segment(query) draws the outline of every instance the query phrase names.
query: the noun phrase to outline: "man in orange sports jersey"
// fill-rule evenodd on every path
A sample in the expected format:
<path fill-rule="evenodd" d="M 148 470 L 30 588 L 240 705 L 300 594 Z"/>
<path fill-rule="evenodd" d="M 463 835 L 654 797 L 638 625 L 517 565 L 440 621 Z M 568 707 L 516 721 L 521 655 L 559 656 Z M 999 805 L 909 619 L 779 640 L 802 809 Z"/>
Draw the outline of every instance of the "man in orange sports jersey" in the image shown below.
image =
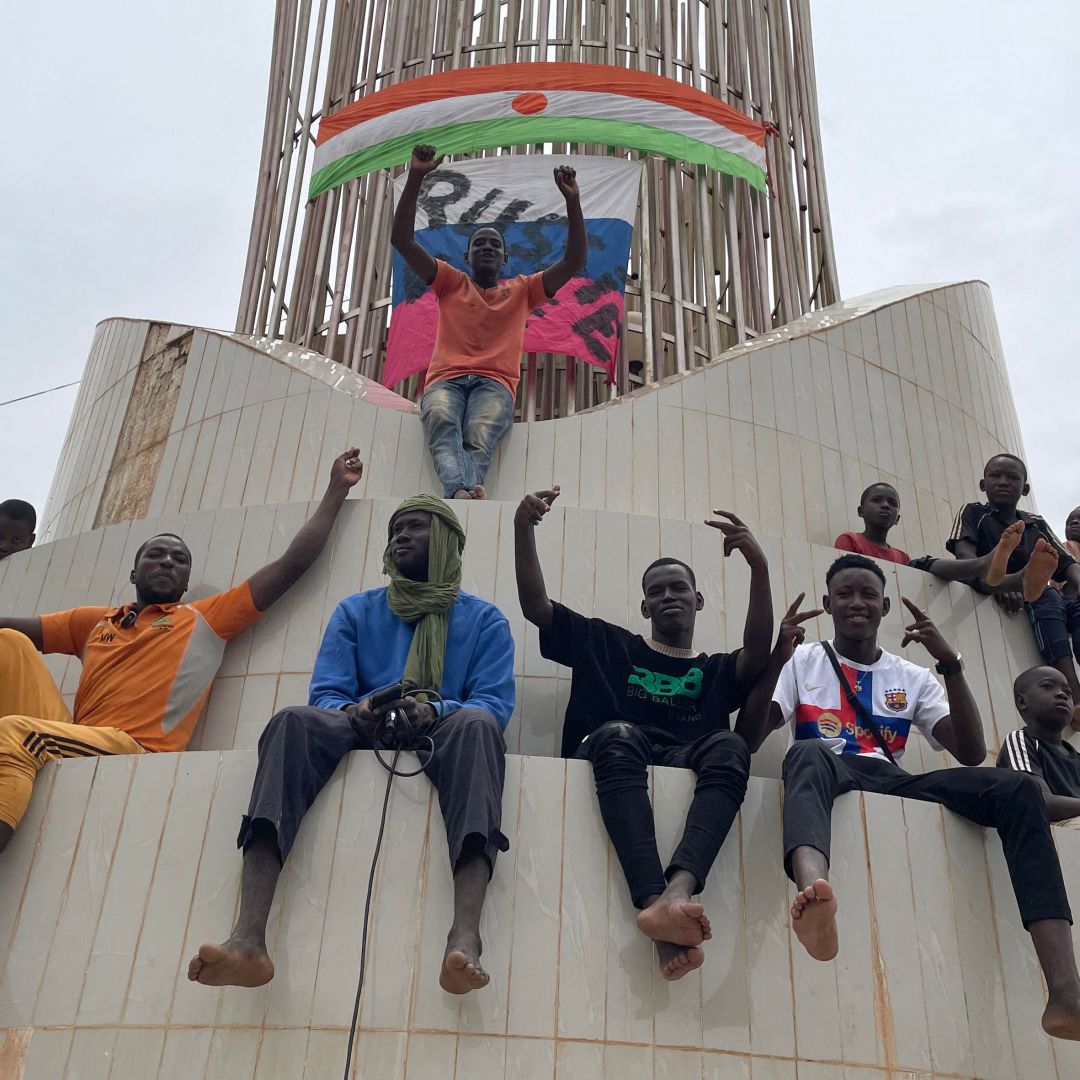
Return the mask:
<path fill-rule="evenodd" d="M 0 618 L 0 852 L 6 847 L 29 802 L 36 774 L 47 761 L 63 758 L 183 750 L 189 740 L 223 656 L 226 643 L 260 616 L 303 575 L 322 551 L 346 497 L 363 472 L 354 448 L 334 460 L 328 488 L 316 512 L 296 535 L 284 554 L 229 591 L 203 599 L 181 604 L 191 573 L 191 553 L 181 537 L 166 533 L 153 536 L 138 548 L 130 578 L 136 589 L 136 602 L 118 607 L 82 607 L 35 618 Z M 80 656 L 83 665 L 72 718 L 37 651 Z"/>
<path fill-rule="evenodd" d="M 408 176 L 394 219 L 390 241 L 421 280 L 433 290 L 438 301 L 439 323 L 420 408 L 429 451 L 445 498 L 484 498 L 483 483 L 492 455 L 512 425 L 526 320 L 530 312 L 546 303 L 586 265 L 588 242 L 575 170 L 565 165 L 554 169 L 554 180 L 566 202 L 568 230 L 563 259 L 540 273 L 508 279 L 498 277 L 508 261 L 503 235 L 496 227 L 480 227 L 471 234 L 465 257 L 471 276 L 432 256 L 414 237 L 417 200 L 424 178 L 444 160 L 431 145 L 415 146 Z"/>

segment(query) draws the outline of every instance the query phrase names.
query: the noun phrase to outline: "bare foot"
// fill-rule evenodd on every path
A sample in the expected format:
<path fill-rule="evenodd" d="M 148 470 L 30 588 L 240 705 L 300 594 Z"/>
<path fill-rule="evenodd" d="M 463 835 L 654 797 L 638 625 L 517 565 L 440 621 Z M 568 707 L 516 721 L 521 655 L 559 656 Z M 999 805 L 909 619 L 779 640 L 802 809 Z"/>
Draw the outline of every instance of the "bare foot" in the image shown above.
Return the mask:
<path fill-rule="evenodd" d="M 991 553 L 989 567 L 984 576 L 984 581 L 987 586 L 995 587 L 1001 584 L 1007 573 L 1007 566 L 1010 557 L 1020 542 L 1026 525 L 1022 520 L 1018 520 L 1004 530 L 996 546 Z"/>
<path fill-rule="evenodd" d="M 1080 999 L 1074 996 L 1062 995 L 1051 995 L 1042 1018 L 1042 1028 L 1052 1037 L 1076 1041 L 1080 1041 Z"/>
<path fill-rule="evenodd" d="M 486 489 L 481 485 L 476 485 L 471 490 L 471 497 L 478 500 L 486 500 Z"/>
<path fill-rule="evenodd" d="M 471 491 L 467 489 L 459 489 L 453 494 L 453 499 L 472 499 L 473 495 Z"/>
<path fill-rule="evenodd" d="M 478 938 L 452 937 L 448 942 L 439 979 L 440 985 L 444 991 L 457 995 L 463 995 L 486 986 L 490 982 L 490 977 L 480 964 L 481 943 Z"/>
<path fill-rule="evenodd" d="M 807 951 L 815 960 L 826 961 L 833 959 L 838 954 L 838 937 L 836 925 L 837 901 L 830 883 L 824 879 L 819 879 L 796 895 L 791 911 L 794 932 Z"/>
<path fill-rule="evenodd" d="M 702 966 L 704 959 L 703 950 L 695 946 L 688 947 L 667 942 L 657 941 L 656 946 L 662 977 L 668 981 L 677 981 L 690 972 Z"/>
<path fill-rule="evenodd" d="M 188 980 L 210 986 L 228 986 L 257 987 L 268 983 L 274 976 L 274 966 L 262 944 L 231 937 L 222 944 L 203 944 L 189 964 Z"/>
<path fill-rule="evenodd" d="M 636 921 L 638 929 L 653 941 L 695 947 L 711 937 L 711 925 L 704 913 L 703 904 L 662 896 L 639 914 Z"/>
<path fill-rule="evenodd" d="M 1059 560 L 1058 554 L 1051 544 L 1041 538 L 1037 541 L 1023 573 L 1023 590 L 1024 600 L 1029 603 L 1033 602 L 1041 596 L 1057 568 Z"/>

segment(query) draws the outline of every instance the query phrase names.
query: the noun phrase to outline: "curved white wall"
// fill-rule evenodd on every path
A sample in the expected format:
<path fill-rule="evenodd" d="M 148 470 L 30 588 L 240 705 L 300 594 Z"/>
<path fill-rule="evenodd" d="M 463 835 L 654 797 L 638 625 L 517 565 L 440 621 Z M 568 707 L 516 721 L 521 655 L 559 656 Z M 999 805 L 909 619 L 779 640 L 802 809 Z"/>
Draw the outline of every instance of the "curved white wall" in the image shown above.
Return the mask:
<path fill-rule="evenodd" d="M 765 534 L 827 545 L 852 524 L 860 491 L 879 477 L 896 485 L 904 508 L 895 543 L 913 553 L 940 552 L 957 507 L 975 496 L 982 465 L 995 451 L 1023 452 L 987 286 L 976 282 L 927 290 L 895 290 L 816 312 L 765 338 L 726 353 L 715 363 L 576 416 L 516 426 L 495 462 L 488 485 L 492 499 L 517 501 L 524 490 L 559 481 L 563 504 L 696 521 L 716 506 L 732 507 Z M 184 375 L 148 515 L 307 500 L 320 490 L 325 465 L 347 445 L 358 445 L 368 467 L 355 497 L 403 496 L 436 488 L 415 413 L 370 404 L 371 384 L 315 353 L 263 348 L 255 340 L 194 329 Z M 190 331 L 165 324 L 111 320 L 99 324 L 41 531 L 47 541 L 78 533 L 92 526 L 140 358 L 150 334 L 155 348 Z"/>
<path fill-rule="evenodd" d="M 852 794 L 837 802 L 833 876 L 841 901 L 841 954 L 832 965 L 812 962 L 788 933 L 789 886 L 781 869 L 780 784 L 756 779 L 702 896 L 715 926 L 704 968 L 673 985 L 660 980 L 598 819 L 588 765 L 555 759 L 510 758 L 504 800 L 504 826 L 513 846 L 498 861 L 482 926 L 491 986 L 462 1000 L 443 994 L 436 984 L 451 908 L 451 881 L 438 805 L 423 778 L 396 786 L 373 909 L 368 991 L 361 1016 L 358 1072 L 366 1080 L 915 1080 L 974 1076 L 991 1080 L 1073 1080 L 1080 1072 L 1080 1048 L 1044 1038 L 1039 1027 L 1043 992 L 1030 944 L 1019 922 L 997 838 L 934 806 Z M 45 769 L 26 820 L 0 864 L 0 942 L 10 943 L 0 981 L 0 1029 L 26 1060 L 21 1080 L 329 1080 L 341 1076 L 357 971 L 363 897 L 385 775 L 369 755 L 352 754 L 308 816 L 284 874 L 268 933 L 278 975 L 265 990 L 213 990 L 186 982 L 186 962 L 201 942 L 224 937 L 236 912 L 240 865 L 234 840 L 254 769 L 255 754 L 237 751 L 67 762 Z M 658 768 L 653 791 L 661 846 L 673 847 L 692 791 L 690 773 Z M 1058 835 L 1068 882 L 1080 888 L 1080 834 Z"/>
<path fill-rule="evenodd" d="M 559 481 L 564 495 L 537 535 L 550 593 L 585 612 L 637 627 L 640 570 L 660 553 L 690 560 L 706 597 L 697 642 L 711 651 L 739 644 L 749 581 L 743 562 L 721 558 L 720 537 L 701 522 L 714 507 L 732 508 L 754 525 L 770 559 L 777 612 L 800 590 L 816 597 L 864 485 L 884 477 L 900 490 L 904 517 L 896 542 L 913 553 L 941 552 L 955 509 L 975 495 L 983 461 L 996 450 L 1022 450 L 986 286 L 971 283 L 877 295 L 814 314 L 698 370 L 572 418 L 515 427 L 490 476 L 491 502 L 457 505 L 468 533 L 464 585 L 506 611 L 517 642 L 518 709 L 507 735 L 512 758 L 504 804 L 512 851 L 497 867 L 484 930 L 494 985 L 464 1002 L 446 1000 L 433 983 L 450 901 L 439 819 L 423 779 L 396 791 L 374 925 L 374 974 L 362 1020 L 359 1076 L 380 1080 L 553 1078 L 894 1080 L 899 1077 L 1070 1078 L 1080 1075 L 1080 1054 L 1040 1034 L 1040 979 L 1011 897 L 997 839 L 932 806 L 850 795 L 837 803 L 835 875 L 842 897 L 843 951 L 836 965 L 814 965 L 790 942 L 780 851 L 779 733 L 754 758 L 750 796 L 704 896 L 718 931 L 702 973 L 671 987 L 657 978 L 648 946 L 632 931 L 627 897 L 595 807 L 587 766 L 554 758 L 570 673 L 544 660 L 517 607 L 512 554 L 512 513 L 523 492 Z M 283 549 L 320 494 L 331 458 L 357 444 L 367 467 L 319 564 L 259 624 L 232 643 L 188 753 L 65 763 L 44 771 L 26 821 L 0 862 L 0 1063 L 23 1079 L 325 1077 L 339 1068 L 355 972 L 360 895 L 381 776 L 365 754 L 350 758 L 308 820 L 288 868 L 274 929 L 279 975 L 269 992 L 208 992 L 182 979 L 192 947 L 227 930 L 235 907 L 240 861 L 232 847 L 263 725 L 276 708 L 303 700 L 324 622 L 341 596 L 379 584 L 386 520 L 400 497 L 435 488 L 414 409 L 324 358 L 242 338 L 167 324 L 111 320 L 99 326 L 41 530 L 46 543 L 0 563 L 0 610 L 19 615 L 129 598 L 127 577 L 137 544 L 158 530 L 181 531 L 194 553 L 193 592 L 202 596 L 239 581 Z M 902 593 L 923 604 L 964 654 L 991 748 L 1015 725 L 1009 684 L 1036 657 L 1028 626 L 972 592 L 905 568 L 886 567 L 892 606 L 881 643 L 899 649 Z M 652 783 L 662 846 L 672 845 L 691 790 L 688 773 L 656 769 Z M 77 660 L 48 659 L 69 701 L 79 679 Z M 916 740 L 907 760 L 913 770 L 948 764 Z M 1068 879 L 1078 883 L 1074 834 L 1061 834 Z"/>

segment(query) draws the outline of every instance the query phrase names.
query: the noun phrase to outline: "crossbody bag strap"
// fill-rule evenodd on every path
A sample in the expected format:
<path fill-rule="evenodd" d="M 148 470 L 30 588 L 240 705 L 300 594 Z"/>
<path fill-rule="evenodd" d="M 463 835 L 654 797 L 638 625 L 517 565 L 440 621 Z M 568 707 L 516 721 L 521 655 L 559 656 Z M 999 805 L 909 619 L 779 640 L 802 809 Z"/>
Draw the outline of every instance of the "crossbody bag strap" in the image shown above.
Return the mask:
<path fill-rule="evenodd" d="M 837 657 L 830 643 L 822 641 L 823 648 L 838 679 L 847 700 L 856 713 L 873 735 L 889 762 L 894 765 L 898 765 L 884 738 L 879 726 L 876 721 L 857 696 L 849 683 L 842 670 Z"/>

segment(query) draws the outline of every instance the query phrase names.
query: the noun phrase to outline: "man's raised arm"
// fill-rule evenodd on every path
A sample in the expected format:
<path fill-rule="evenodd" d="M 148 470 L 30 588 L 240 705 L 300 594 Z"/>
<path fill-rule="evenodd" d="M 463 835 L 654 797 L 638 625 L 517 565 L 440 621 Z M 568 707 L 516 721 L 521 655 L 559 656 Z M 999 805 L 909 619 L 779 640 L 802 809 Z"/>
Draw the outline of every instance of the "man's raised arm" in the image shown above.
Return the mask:
<path fill-rule="evenodd" d="M 363 467 L 357 456 L 359 451 L 353 447 L 337 457 L 333 463 L 328 487 L 316 512 L 298 532 L 282 556 L 256 572 L 248 579 L 254 606 L 260 611 L 265 611 L 305 573 L 322 551 L 349 491 L 361 478 Z"/>
<path fill-rule="evenodd" d="M 535 537 L 535 528 L 550 509 L 559 492 L 559 486 L 555 485 L 552 489 L 525 496 L 515 513 L 515 563 L 520 605 L 526 618 L 544 632 L 550 632 L 553 619 L 553 606 L 548 596 L 536 548 Z"/>
<path fill-rule="evenodd" d="M 950 712 L 936 723 L 932 732 L 933 738 L 963 766 L 979 766 L 986 757 L 985 739 L 978 707 L 964 676 L 959 654 L 944 638 L 936 626 L 925 613 L 906 597 L 901 599 L 916 621 L 907 626 L 900 646 L 905 647 L 912 641 L 923 645 L 933 658 L 948 668 L 943 678 Z"/>
<path fill-rule="evenodd" d="M 0 617 L 0 629 L 9 629 L 25 635 L 39 651 L 42 651 L 43 642 L 41 622 L 40 617 L 12 617 L 8 618 Z"/>
<path fill-rule="evenodd" d="M 396 209 L 391 232 L 391 244 L 403 257 L 411 268 L 427 285 L 431 285 L 436 275 L 437 267 L 435 260 L 414 237 L 415 218 L 418 195 L 424 178 L 442 162 L 443 156 L 436 157 L 435 148 L 424 143 L 414 147 L 410 168 L 403 192 Z"/>
<path fill-rule="evenodd" d="M 568 228 L 567 239 L 562 260 L 543 271 L 543 284 L 548 298 L 552 297 L 579 272 L 585 267 L 588 250 L 588 240 L 580 200 L 580 194 L 574 169 L 568 166 L 559 166 L 554 171 L 554 180 L 566 202 Z"/>
<path fill-rule="evenodd" d="M 733 513 L 720 510 L 713 511 L 727 521 L 710 520 L 705 523 L 724 533 L 724 556 L 729 557 L 733 551 L 740 551 L 750 568 L 751 576 L 747 616 L 744 628 L 743 646 L 736 663 L 737 676 L 744 685 L 757 678 L 764 669 L 769 658 L 772 641 L 773 621 L 770 579 L 767 558 L 749 528 Z"/>
<path fill-rule="evenodd" d="M 800 613 L 799 608 L 806 595 L 801 592 L 788 609 L 781 623 L 776 643 L 762 672 L 749 693 L 735 723 L 734 730 L 747 744 L 752 754 L 758 750 L 770 732 L 781 726 L 785 720 L 781 706 L 773 700 L 776 686 L 785 666 L 805 639 L 805 627 L 801 624 L 822 614 L 822 608 Z"/>

